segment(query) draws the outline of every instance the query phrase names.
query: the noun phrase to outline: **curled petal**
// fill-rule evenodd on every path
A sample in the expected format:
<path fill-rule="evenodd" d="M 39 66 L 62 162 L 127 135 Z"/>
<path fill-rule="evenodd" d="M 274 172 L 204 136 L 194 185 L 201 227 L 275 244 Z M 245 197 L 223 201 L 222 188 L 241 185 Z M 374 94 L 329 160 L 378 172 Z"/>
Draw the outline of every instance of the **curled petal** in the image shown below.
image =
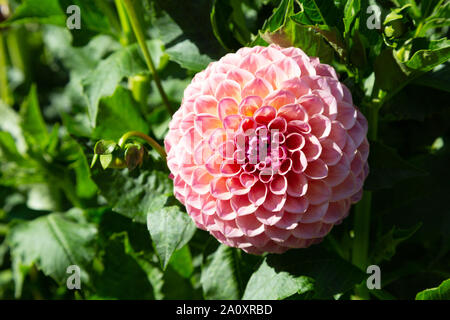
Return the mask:
<path fill-rule="evenodd" d="M 308 181 L 304 175 L 302 174 L 298 174 L 293 172 L 289 172 L 286 176 L 288 184 L 287 190 L 287 194 L 294 197 L 300 197 L 304 196 L 307 192 L 308 188 Z"/>
<path fill-rule="evenodd" d="M 254 79 L 246 84 L 242 90 L 241 96 L 244 98 L 251 96 L 258 96 L 262 98 L 266 97 L 273 89 L 272 90 L 272 86 L 267 80 L 257 77 Z"/>
<path fill-rule="evenodd" d="M 238 112 L 238 104 L 235 99 L 231 98 L 225 98 L 221 100 L 220 100 L 217 106 L 217 114 L 218 114 L 221 121 L 224 121 L 225 118 L 230 115 L 236 115 Z"/>
<path fill-rule="evenodd" d="M 247 96 L 247 97 L 243 99 L 239 105 L 239 113 L 243 116 L 249 116 L 249 117 L 253 116 L 254 112 L 261 107 L 261 106 L 263 102 L 262 98 L 258 96 Z"/>

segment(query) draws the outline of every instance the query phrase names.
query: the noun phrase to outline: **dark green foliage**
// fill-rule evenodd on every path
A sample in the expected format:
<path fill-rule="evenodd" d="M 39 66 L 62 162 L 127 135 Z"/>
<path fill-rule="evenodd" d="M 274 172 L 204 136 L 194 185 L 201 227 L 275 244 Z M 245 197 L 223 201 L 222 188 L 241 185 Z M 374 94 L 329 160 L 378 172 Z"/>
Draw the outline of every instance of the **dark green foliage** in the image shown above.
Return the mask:
<path fill-rule="evenodd" d="M 352 264 L 355 245 L 354 211 L 319 244 L 307 249 L 292 250 L 282 255 L 254 256 L 220 244 L 208 233 L 197 229 L 181 205 L 175 200 L 167 166 L 159 155 L 140 138 L 131 138 L 121 147 L 118 140 L 128 131 L 140 131 L 163 145 L 170 117 L 126 17 L 115 5 L 122 1 L 11 0 L 12 16 L 0 25 L 0 299 L 350 299 L 356 297 L 379 299 L 449 299 L 450 257 L 450 72 L 449 68 L 450 50 L 450 2 L 445 0 L 414 1 L 336 0 L 217 0 L 211 1 L 137 0 L 148 48 L 172 108 L 178 108 L 185 88 L 196 73 L 228 52 L 233 52 L 243 46 L 278 44 L 284 46 L 295 46 L 335 67 L 341 79 L 351 90 L 355 103 L 369 120 L 370 174 L 364 188 L 371 193 L 368 263 L 380 265 L 383 289 L 361 293 L 359 284 L 365 284 L 367 271 Z M 81 30 L 67 30 L 66 7 L 77 4 L 81 10 Z M 78 265 L 81 270 L 81 290 L 68 290 L 66 285 L 68 265 Z M 378 30 L 367 26 L 375 17 L 367 8 L 378 4 L 380 17 Z"/>

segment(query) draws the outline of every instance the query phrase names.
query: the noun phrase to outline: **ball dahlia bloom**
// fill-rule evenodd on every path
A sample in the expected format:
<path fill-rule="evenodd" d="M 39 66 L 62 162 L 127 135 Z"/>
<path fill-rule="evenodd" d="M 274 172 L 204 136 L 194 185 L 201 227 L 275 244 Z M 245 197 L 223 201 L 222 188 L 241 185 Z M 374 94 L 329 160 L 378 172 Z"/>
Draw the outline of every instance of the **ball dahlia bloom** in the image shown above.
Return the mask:
<path fill-rule="evenodd" d="M 320 63 L 318 58 L 311 58 L 298 48 L 284 48 L 272 45 L 267 47 L 242 48 L 235 53 L 228 54 L 196 75 L 184 93 L 183 102 L 171 121 L 165 143 L 168 164 L 174 183 L 175 197 L 185 205 L 188 213 L 199 228 L 208 231 L 222 243 L 255 254 L 266 252 L 281 253 L 291 248 L 302 248 L 318 242 L 348 215 L 351 204 L 361 199 L 363 182 L 368 174 L 367 120 L 353 104 L 351 92 L 339 80 L 332 66 Z"/>

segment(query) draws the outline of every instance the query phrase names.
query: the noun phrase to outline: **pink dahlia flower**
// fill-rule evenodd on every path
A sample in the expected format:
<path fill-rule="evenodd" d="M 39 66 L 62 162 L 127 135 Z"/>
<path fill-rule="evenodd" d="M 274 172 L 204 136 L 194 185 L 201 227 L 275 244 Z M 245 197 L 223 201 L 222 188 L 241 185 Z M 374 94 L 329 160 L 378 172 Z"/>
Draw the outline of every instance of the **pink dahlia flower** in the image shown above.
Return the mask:
<path fill-rule="evenodd" d="M 185 91 L 181 108 L 174 114 L 165 143 L 168 164 L 174 183 L 175 196 L 186 206 L 187 211 L 198 227 L 209 232 L 222 243 L 255 254 L 266 252 L 281 253 L 291 248 L 302 248 L 318 242 L 348 215 L 351 204 L 361 199 L 363 183 L 368 173 L 367 120 L 353 104 L 351 92 L 339 80 L 332 66 L 320 63 L 318 58 L 311 58 L 298 48 L 284 48 L 272 45 L 267 47 L 242 48 L 233 54 L 228 54 L 196 75 Z"/>

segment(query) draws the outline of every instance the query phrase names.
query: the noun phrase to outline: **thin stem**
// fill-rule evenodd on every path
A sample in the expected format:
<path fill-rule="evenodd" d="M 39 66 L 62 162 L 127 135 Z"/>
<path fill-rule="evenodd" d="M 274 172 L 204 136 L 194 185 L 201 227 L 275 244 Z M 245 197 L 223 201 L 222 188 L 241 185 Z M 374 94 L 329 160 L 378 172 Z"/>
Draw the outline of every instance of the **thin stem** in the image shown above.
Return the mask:
<path fill-rule="evenodd" d="M 12 98 L 8 82 L 7 71 L 7 57 L 6 50 L 4 42 L 4 38 L 1 29 L 0 31 L 0 99 L 6 104 L 12 104 Z"/>
<path fill-rule="evenodd" d="M 161 82 L 145 41 L 145 38 L 142 26 L 134 5 L 134 0 L 123 0 L 126 10 L 131 21 L 132 26 L 136 37 L 144 55 L 145 60 L 148 67 L 152 74 L 158 90 L 165 105 L 170 114 L 174 113 L 172 109 L 166 94 L 162 86 Z"/>
<path fill-rule="evenodd" d="M 127 45 L 133 43 L 135 40 L 132 29 L 131 28 L 129 19 L 126 12 L 123 3 L 122 5 L 122 0 L 115 0 L 115 3 L 120 22 L 121 27 L 123 35 L 122 34 L 121 41 L 122 45 L 126 46 Z"/>
<path fill-rule="evenodd" d="M 166 160 L 167 155 L 163 147 L 158 144 L 154 139 L 145 134 L 141 132 L 135 131 L 131 131 L 126 133 L 120 138 L 120 139 L 118 143 L 119 147 L 123 148 L 127 140 L 132 137 L 138 137 L 144 140 L 154 149 L 159 153 L 164 160 Z"/>

